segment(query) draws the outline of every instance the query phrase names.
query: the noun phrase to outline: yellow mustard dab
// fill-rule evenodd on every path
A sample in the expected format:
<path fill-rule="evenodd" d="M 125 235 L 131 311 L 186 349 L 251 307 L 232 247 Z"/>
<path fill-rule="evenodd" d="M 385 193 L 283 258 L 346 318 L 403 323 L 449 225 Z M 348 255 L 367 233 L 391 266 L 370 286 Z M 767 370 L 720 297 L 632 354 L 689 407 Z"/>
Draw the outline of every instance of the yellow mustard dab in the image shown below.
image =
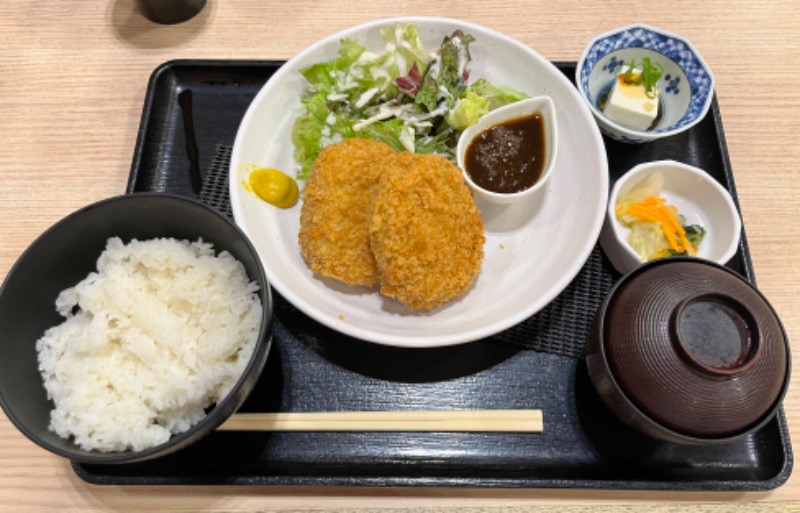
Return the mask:
<path fill-rule="evenodd" d="M 274 168 L 267 168 L 253 167 L 249 174 L 248 181 L 243 184 L 246 189 L 254 193 L 263 200 L 275 206 L 282 208 L 287 208 L 293 206 L 298 200 L 299 194 L 297 182 L 286 174 Z"/>

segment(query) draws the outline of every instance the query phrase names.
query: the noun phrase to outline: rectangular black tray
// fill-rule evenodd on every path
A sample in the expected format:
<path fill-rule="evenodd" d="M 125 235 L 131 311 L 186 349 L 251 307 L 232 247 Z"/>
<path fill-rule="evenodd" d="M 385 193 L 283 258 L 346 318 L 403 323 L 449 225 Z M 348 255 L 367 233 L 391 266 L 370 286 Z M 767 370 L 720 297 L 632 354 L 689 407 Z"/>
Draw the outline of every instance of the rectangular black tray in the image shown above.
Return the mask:
<path fill-rule="evenodd" d="M 360 485 L 695 490 L 765 490 L 781 486 L 790 476 L 793 460 L 783 411 L 758 432 L 738 442 L 720 446 L 682 446 L 646 439 L 619 423 L 600 402 L 588 378 L 583 360 L 589 323 L 606 292 L 619 277 L 597 246 L 578 277 L 553 303 L 534 317 L 489 339 L 450 348 L 414 350 L 385 347 L 345 337 L 317 324 L 275 294 L 276 325 L 272 350 L 263 376 L 241 411 L 298 411 L 498 408 L 541 408 L 545 414 L 543 434 L 451 433 L 285 433 L 215 432 L 187 449 L 157 460 L 127 465 L 72 464 L 75 471 L 85 481 L 100 484 Z M 253 61 L 170 61 L 154 71 L 149 84 L 127 192 L 162 191 L 197 197 L 229 214 L 227 164 L 238 125 L 253 97 L 282 63 Z M 612 181 L 638 162 L 670 158 L 706 169 L 736 196 L 716 99 L 709 115 L 693 129 L 664 141 L 632 146 L 605 140 Z M 750 280 L 755 281 L 745 237 L 729 266 Z M 574 75 L 575 63 L 556 63 L 568 78 Z"/>

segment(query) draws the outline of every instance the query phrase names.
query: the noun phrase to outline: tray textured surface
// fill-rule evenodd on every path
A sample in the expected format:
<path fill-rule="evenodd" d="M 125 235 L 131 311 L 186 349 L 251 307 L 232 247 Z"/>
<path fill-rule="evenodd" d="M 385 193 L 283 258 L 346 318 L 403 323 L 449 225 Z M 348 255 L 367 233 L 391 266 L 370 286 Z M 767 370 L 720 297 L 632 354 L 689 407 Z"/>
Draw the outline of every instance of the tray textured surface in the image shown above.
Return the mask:
<path fill-rule="evenodd" d="M 783 412 L 756 434 L 728 446 L 688 447 L 650 440 L 628 429 L 604 408 L 590 383 L 583 360 L 590 323 L 604 296 L 619 277 L 597 245 L 583 268 L 567 289 L 540 313 L 493 337 L 460 346 L 420 350 L 381 346 L 346 337 L 314 322 L 276 294 L 276 324 L 273 349 L 262 378 L 241 411 L 317 411 L 499 408 L 541 408 L 545 414 L 543 434 L 456 433 L 250 433 L 216 432 L 185 450 L 159 460 L 127 465 L 72 465 L 81 479 L 97 484 L 260 484 L 525 487 L 692 490 L 768 490 L 783 484 L 792 470 L 792 456 Z M 250 61 L 171 61 L 155 70 L 149 85 L 127 192 L 162 191 L 193 196 L 231 216 L 227 182 L 230 151 L 240 120 L 253 97 L 281 63 Z M 705 169 L 736 196 L 716 100 L 708 117 L 696 127 L 670 139 L 635 147 L 605 139 L 612 182 L 629 168 L 643 161 L 671 158 Z M 745 236 L 729 267 L 754 282 Z M 574 76 L 574 63 L 557 64 L 567 77 Z"/>

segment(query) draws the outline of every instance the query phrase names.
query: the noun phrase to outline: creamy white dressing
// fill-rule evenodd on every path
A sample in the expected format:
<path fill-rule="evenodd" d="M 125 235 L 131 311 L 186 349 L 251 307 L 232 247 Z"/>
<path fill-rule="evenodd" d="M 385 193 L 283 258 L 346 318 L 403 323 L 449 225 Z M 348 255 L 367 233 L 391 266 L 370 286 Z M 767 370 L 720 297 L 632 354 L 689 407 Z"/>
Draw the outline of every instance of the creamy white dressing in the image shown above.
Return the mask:
<path fill-rule="evenodd" d="M 379 110 L 376 114 L 353 125 L 353 129 L 356 131 L 359 131 L 363 128 L 371 124 L 381 120 L 390 118 L 398 115 L 399 111 L 398 110 L 388 106 L 382 105 Z"/>
<path fill-rule="evenodd" d="M 377 60 L 380 56 L 378 54 L 364 50 L 359 56 L 356 60 L 354 64 L 359 65 L 370 64 Z"/>
<path fill-rule="evenodd" d="M 428 120 L 447 114 L 447 107 L 445 104 L 441 104 L 435 109 L 427 113 L 418 114 L 410 112 L 404 116 L 404 120 L 408 123 L 420 128 L 429 127 L 433 124 Z"/>
<path fill-rule="evenodd" d="M 459 77 L 464 77 L 465 71 L 470 59 L 469 58 L 468 50 L 465 46 L 459 45 L 458 48 L 458 69 Z"/>
<path fill-rule="evenodd" d="M 414 50 L 413 46 L 409 43 L 407 41 L 401 40 L 400 44 L 401 44 L 402 47 L 407 49 L 413 52 Z"/>
<path fill-rule="evenodd" d="M 372 73 L 374 79 L 382 78 L 388 81 L 391 81 L 392 76 L 388 67 L 386 65 L 381 67 L 377 67 L 373 68 Z"/>
<path fill-rule="evenodd" d="M 399 138 L 401 143 L 406 150 L 411 153 L 415 153 L 415 131 L 413 127 L 409 126 L 404 126 L 400 134 Z"/>
<path fill-rule="evenodd" d="M 441 67 L 440 66 L 440 61 L 437 59 L 433 59 L 435 60 L 432 60 L 429 66 L 427 73 L 432 77 L 438 79 L 440 72 Z"/>
<path fill-rule="evenodd" d="M 352 76 L 348 75 L 344 81 L 340 80 L 337 84 L 339 91 L 347 91 L 351 89 L 357 88 L 359 86 L 358 81 L 354 80 Z"/>
<path fill-rule="evenodd" d="M 354 104 L 357 109 L 362 109 L 378 92 L 378 88 L 370 88 L 361 95 L 358 100 Z"/>

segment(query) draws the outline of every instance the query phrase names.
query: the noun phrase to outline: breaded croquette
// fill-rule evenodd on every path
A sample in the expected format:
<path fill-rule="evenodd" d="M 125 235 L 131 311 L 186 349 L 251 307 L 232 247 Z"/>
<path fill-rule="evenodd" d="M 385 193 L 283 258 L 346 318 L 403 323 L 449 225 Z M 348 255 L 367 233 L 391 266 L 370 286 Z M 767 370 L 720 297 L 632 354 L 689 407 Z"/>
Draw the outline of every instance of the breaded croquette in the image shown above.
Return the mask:
<path fill-rule="evenodd" d="M 383 160 L 369 222 L 369 234 L 370 246 L 375 257 L 380 277 L 380 292 L 413 308 L 432 308 L 458 297 L 468 289 L 479 272 L 484 253 L 483 248 L 485 240 L 482 218 L 459 169 L 441 156 L 398 153 Z"/>
<path fill-rule="evenodd" d="M 389 145 L 366 139 L 353 138 L 327 147 L 320 154 L 314 164 L 311 175 L 305 186 L 300 217 L 299 243 L 302 255 L 314 272 L 322 276 L 336 279 L 350 285 L 375 286 L 379 278 L 374 256 L 370 248 L 367 222 L 369 210 L 379 178 L 378 169 L 382 160 L 396 152 Z"/>

